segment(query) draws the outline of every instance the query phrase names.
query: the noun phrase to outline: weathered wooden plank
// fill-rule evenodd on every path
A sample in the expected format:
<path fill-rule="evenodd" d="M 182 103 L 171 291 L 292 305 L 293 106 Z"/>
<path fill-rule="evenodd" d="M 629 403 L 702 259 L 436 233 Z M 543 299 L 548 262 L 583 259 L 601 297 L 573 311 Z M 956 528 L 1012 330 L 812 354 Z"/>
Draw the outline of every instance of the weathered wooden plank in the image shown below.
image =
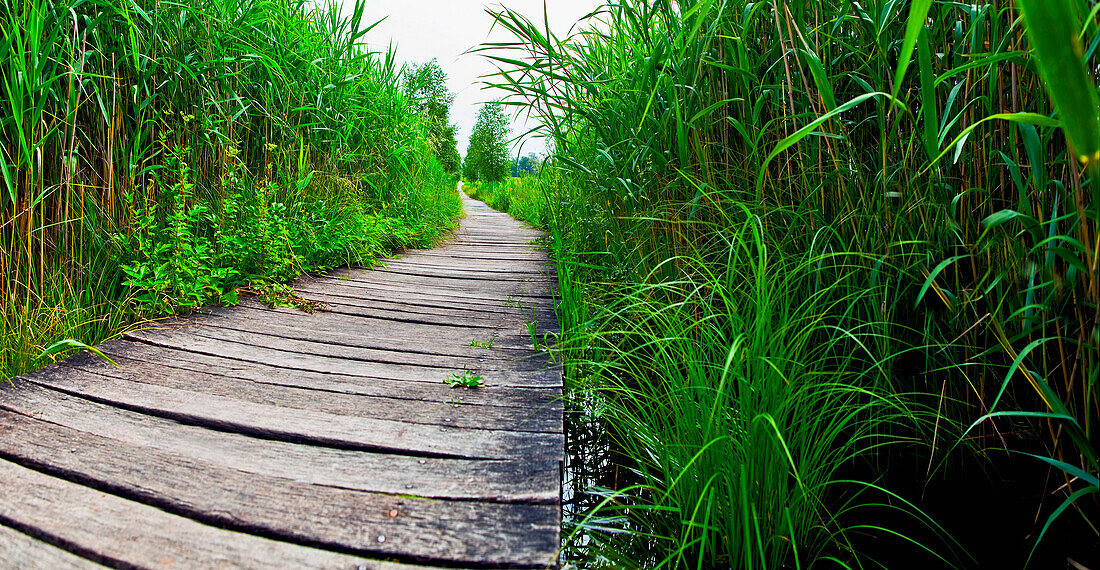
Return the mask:
<path fill-rule="evenodd" d="M 427 250 L 408 250 L 401 253 L 410 254 L 458 251 L 462 250 L 466 241 L 477 238 L 482 229 L 495 222 L 491 221 L 487 225 L 484 220 L 471 219 L 463 222 L 469 225 L 468 230 L 456 232 L 453 239 L 435 248 Z M 515 245 L 520 245 L 524 247 L 517 249 L 502 249 L 487 252 L 508 255 L 536 255 L 543 252 L 542 246 L 537 245 L 537 234 L 530 234 L 526 236 L 517 235 L 505 236 L 500 236 L 500 241 L 506 241 Z"/>
<path fill-rule="evenodd" d="M 512 327 L 524 324 L 531 318 L 531 314 L 525 315 L 515 310 L 507 311 L 485 311 L 405 304 L 352 297 L 338 297 L 310 293 L 309 298 L 324 303 L 324 307 L 317 312 L 327 315 L 341 315 L 351 317 L 365 317 L 387 321 L 444 325 L 452 323 L 459 318 L 465 322 L 481 323 L 485 326 L 493 326 L 504 325 Z M 293 314 L 302 313 L 297 309 L 282 307 L 270 307 L 250 298 L 245 298 L 240 305 L 255 309 L 259 309 L 282 313 Z M 555 323 L 555 332 L 557 331 L 555 314 L 549 310 L 541 310 L 534 315 L 540 323 Z M 218 312 L 214 309 L 203 309 L 203 312 Z"/>
<path fill-rule="evenodd" d="M 482 358 L 509 361 L 517 359 L 532 360 L 539 358 L 546 359 L 545 353 L 535 350 L 527 323 L 514 321 L 510 323 L 495 319 L 486 326 L 487 331 L 435 327 L 421 323 L 412 323 L 362 315 L 358 316 L 322 311 L 310 314 L 294 310 L 271 310 L 267 308 L 238 306 L 231 308 L 214 307 L 204 310 L 202 314 L 189 317 L 185 323 L 227 328 L 243 332 L 253 332 L 288 338 L 382 350 L 468 358 Z M 558 331 L 558 326 L 542 325 L 535 319 L 535 338 L 541 342 L 543 335 Z M 494 339 L 491 348 L 478 347 L 474 344 Z M 438 334 L 439 330 L 448 331 L 446 336 Z"/>
<path fill-rule="evenodd" d="M 442 427 L 381 419 L 338 415 L 315 410 L 301 410 L 243 401 L 232 398 L 106 377 L 88 379 L 66 374 L 52 365 L 24 376 L 27 381 L 106 404 L 167 418 L 186 423 L 276 440 L 308 443 L 344 449 L 384 451 L 409 455 L 485 459 L 504 459 L 524 457 L 552 457 L 559 447 L 559 434 L 485 430 L 456 427 Z"/>
<path fill-rule="evenodd" d="M 451 244 L 456 248 L 468 248 L 483 245 L 488 247 L 495 251 L 506 250 L 538 251 L 540 246 L 538 242 L 539 235 L 534 232 L 527 233 L 523 232 L 501 232 L 493 233 L 484 226 L 480 228 L 472 228 L 464 234 L 459 234 L 460 240 Z"/>
<path fill-rule="evenodd" d="M 405 303 L 438 305 L 479 310 L 503 309 L 508 312 L 527 307 L 541 306 L 551 300 L 543 297 L 535 298 L 522 295 L 506 294 L 475 295 L 474 293 L 423 289 L 414 289 L 359 282 L 350 279 L 329 281 L 312 279 L 308 280 L 295 281 L 294 287 L 296 291 L 307 293 L 304 297 L 309 297 L 314 294 L 327 294 L 356 299 L 382 300 L 391 299 Z"/>
<path fill-rule="evenodd" d="M 554 266 L 539 255 L 532 260 L 510 259 L 500 260 L 485 258 L 430 256 L 419 254 L 396 259 L 386 260 L 384 264 L 372 268 L 376 271 L 397 267 L 412 271 L 421 269 L 452 272 L 461 274 L 468 273 L 522 277 L 545 276 L 553 276 Z"/>
<path fill-rule="evenodd" d="M 548 263 L 545 254 L 539 251 L 523 252 L 501 252 L 464 250 L 449 246 L 443 246 L 432 250 L 416 250 L 399 254 L 393 259 L 400 260 L 408 259 L 421 260 L 450 260 L 493 263 L 503 262 Z"/>
<path fill-rule="evenodd" d="M 409 569 L 408 566 L 382 562 L 315 549 L 212 527 L 148 506 L 43 474 L 0 459 L 0 517 L 48 541 L 69 545 L 110 566 L 146 568 L 251 568 L 266 570 L 273 568 L 365 568 L 383 570 Z"/>
<path fill-rule="evenodd" d="M 389 259 L 369 267 L 356 267 L 337 270 L 336 276 L 345 275 L 350 272 L 363 271 L 385 272 L 398 270 L 426 276 L 437 275 L 477 280 L 489 277 L 506 281 L 533 279 L 554 279 L 554 266 L 548 262 L 543 254 L 536 254 L 528 259 L 507 258 L 497 259 L 486 257 L 466 257 L 414 255 L 396 259 Z"/>
<path fill-rule="evenodd" d="M 378 338 L 385 338 L 386 333 L 394 332 L 393 339 L 416 334 L 421 338 L 435 338 L 441 334 L 449 334 L 460 340 L 467 336 L 465 332 L 470 328 L 500 328 L 497 337 L 515 336 L 526 337 L 530 347 L 528 326 L 532 321 L 541 324 L 543 328 L 555 331 L 559 330 L 556 315 L 551 307 L 542 306 L 520 309 L 513 307 L 501 307 L 507 310 L 496 312 L 468 310 L 461 312 L 446 308 L 424 307 L 419 312 L 411 313 L 402 309 L 386 308 L 387 302 L 379 300 L 342 299 L 337 303 L 364 308 L 373 307 L 387 316 L 372 316 L 364 314 L 349 315 L 326 306 L 312 313 L 286 307 L 272 307 L 254 298 L 243 298 L 241 304 L 233 308 L 215 307 L 203 308 L 202 313 L 230 317 L 249 318 L 278 315 L 281 320 L 291 320 L 296 324 L 307 326 L 311 323 L 339 323 L 350 331 L 373 330 Z M 428 320 L 437 316 L 440 320 Z"/>
<path fill-rule="evenodd" d="M 408 305 L 430 309 L 472 311 L 492 315 L 502 314 L 509 315 L 520 315 L 532 310 L 550 310 L 549 306 L 543 309 L 544 303 L 533 304 L 527 298 L 508 298 L 479 301 L 423 294 L 410 294 L 406 292 L 367 287 L 347 287 L 339 288 L 329 287 L 320 282 L 296 284 L 295 290 L 302 297 L 327 303 L 376 308 L 388 301 Z"/>
<path fill-rule="evenodd" d="M 288 387 L 263 384 L 206 373 L 167 368 L 144 362 L 130 360 L 116 354 L 111 355 L 121 367 L 116 367 L 91 354 L 84 354 L 58 364 L 56 374 L 68 380 L 84 380 L 92 384 L 105 377 L 184 390 L 197 390 L 207 394 L 226 397 L 254 403 L 303 410 L 317 410 L 331 414 L 389 420 L 437 426 L 512 431 L 547 432 L 554 433 L 563 430 L 560 410 L 536 407 L 525 413 L 509 407 L 464 405 L 460 411 L 443 400 L 433 401 L 370 397 L 320 391 L 297 387 Z"/>
<path fill-rule="evenodd" d="M 445 314 L 421 314 L 378 307 L 377 303 L 369 301 L 357 301 L 353 299 L 326 298 L 321 300 L 326 303 L 321 312 L 328 314 L 350 317 L 362 317 L 386 320 L 402 319 L 402 322 L 422 322 L 426 324 L 445 324 L 454 320 Z M 534 319 L 540 339 L 540 345 L 549 344 L 541 335 L 548 334 L 555 339 L 561 330 L 553 311 L 544 310 L 523 315 L 517 314 L 487 314 L 475 317 L 465 316 L 469 320 L 483 319 L 482 321 L 498 325 L 512 331 L 518 330 L 522 326 L 525 332 L 528 323 Z M 531 346 L 529 335 L 520 333 L 527 347 Z M 498 338 L 505 336 L 498 334 Z"/>
<path fill-rule="evenodd" d="M 465 286 L 479 286 L 484 282 L 494 285 L 508 286 L 515 283 L 549 284 L 548 267 L 521 273 L 513 271 L 487 271 L 483 270 L 473 271 L 441 267 L 419 266 L 412 266 L 407 263 L 393 263 L 385 266 L 371 269 L 372 273 L 380 276 L 385 275 L 405 276 L 425 278 L 435 278 L 449 282 L 459 283 Z"/>
<path fill-rule="evenodd" d="M 0 456 L 64 479 L 73 480 L 210 525 L 296 543 L 376 557 L 395 557 L 433 562 L 542 566 L 550 562 L 544 554 L 555 550 L 557 505 L 434 500 L 341 489 L 234 470 L 196 460 L 181 454 L 143 448 L 6 413 L 0 441 Z"/>
<path fill-rule="evenodd" d="M 392 282 L 361 280 L 354 277 L 347 280 L 336 279 L 323 281 L 325 288 L 331 288 L 331 293 L 340 294 L 368 295 L 383 298 L 394 298 L 402 301 L 419 299 L 423 300 L 442 301 L 473 305 L 479 304 L 515 307 L 518 303 L 524 306 L 534 306 L 551 302 L 553 298 L 550 294 L 539 293 L 530 295 L 526 289 L 510 291 L 486 291 L 479 288 L 458 289 L 447 287 L 434 286 L 423 283 L 416 284 Z M 295 289 L 309 290 L 316 288 L 316 284 L 295 283 Z"/>
<path fill-rule="evenodd" d="M 522 315 L 515 303 L 504 303 L 507 298 L 490 300 L 465 300 L 446 297 L 425 296 L 406 294 L 399 297 L 374 289 L 363 289 L 345 287 L 337 291 L 332 290 L 323 280 L 299 281 L 294 290 L 301 297 L 320 301 L 326 304 L 346 304 L 373 308 L 386 311 L 397 315 L 408 313 L 410 318 L 421 318 L 426 315 L 432 315 L 444 317 L 452 315 L 465 318 L 516 317 Z M 552 306 L 540 307 L 539 310 L 552 310 Z M 246 294 L 242 299 L 249 299 L 254 297 Z"/>
<path fill-rule="evenodd" d="M 424 342 L 427 337 L 401 331 L 383 331 L 379 334 L 357 333 L 341 325 L 345 315 L 328 315 L 297 326 L 281 315 L 271 315 L 266 326 L 257 325 L 257 321 L 246 319 L 244 315 L 229 316 L 208 315 L 188 318 L 189 325 L 200 325 L 204 328 L 218 329 L 250 335 L 271 336 L 301 342 L 322 343 L 329 347 L 324 351 L 338 351 L 337 347 L 364 349 L 385 353 L 384 361 L 447 367 L 451 366 L 446 359 L 459 359 L 466 363 L 475 358 L 483 362 L 494 362 L 497 366 L 518 368 L 522 370 L 547 368 L 548 356 L 544 350 L 534 350 L 531 335 L 497 335 L 489 328 L 482 334 L 472 334 L 460 340 L 455 338 L 441 339 L 436 342 Z M 541 329 L 535 338 L 541 343 L 547 329 Z M 492 340 L 492 347 L 474 346 Z M 441 364 L 422 359 L 443 359 Z M 221 335 L 211 332 L 210 337 L 221 339 Z M 185 326 L 178 330 L 189 332 L 190 328 Z"/>
<path fill-rule="evenodd" d="M 452 404 L 520 408 L 527 410 L 546 408 L 558 414 L 562 410 L 560 386 L 537 389 L 510 387 L 490 384 L 478 389 L 452 388 L 441 380 L 436 383 L 422 382 L 410 385 L 409 381 L 282 368 L 265 363 L 236 360 L 120 339 L 106 343 L 98 348 L 118 362 L 143 362 L 183 372 L 194 371 L 278 386 L 288 386 L 335 393 L 398 399 L 409 399 Z"/>
<path fill-rule="evenodd" d="M 263 474 L 339 488 L 436 498 L 514 502 L 553 503 L 557 501 L 560 458 L 487 461 L 465 459 L 429 458 L 337 449 L 256 438 L 177 422 L 71 396 L 24 381 L 17 381 L 15 385 L 0 390 L 0 409 L 136 446 L 176 453 L 243 472 Z"/>
<path fill-rule="evenodd" d="M 439 289 L 473 290 L 496 294 L 522 288 L 525 283 L 541 286 L 556 284 L 556 279 L 550 278 L 550 268 L 544 268 L 537 272 L 517 275 L 507 279 L 497 278 L 485 279 L 472 272 L 461 273 L 451 276 L 441 275 L 442 270 L 430 271 L 418 268 L 403 268 L 400 263 L 393 266 L 366 269 L 358 268 L 347 268 L 325 277 L 343 281 L 350 280 L 369 281 L 385 274 L 383 281 L 401 284 L 414 284 Z"/>
<path fill-rule="evenodd" d="M 102 565 L 72 554 L 67 551 L 8 527 L 0 525 L 0 568 L 36 570 L 80 570 L 103 569 Z M 4 435 L 0 426 L 0 436 Z"/>
<path fill-rule="evenodd" d="M 359 374 L 375 377 L 390 377 L 421 382 L 443 382 L 453 374 L 460 374 L 467 370 L 489 378 L 499 379 L 505 385 L 528 387 L 558 386 L 560 367 L 547 362 L 544 355 L 533 353 L 530 359 L 519 358 L 511 359 L 501 358 L 487 354 L 473 354 L 467 357 L 435 355 L 349 346 L 317 340 L 295 339 L 255 332 L 244 332 L 219 326 L 205 325 L 177 329 L 161 328 L 128 333 L 125 338 L 155 344 L 197 350 L 201 347 L 223 351 L 214 355 L 231 356 L 237 352 L 261 351 L 278 365 L 288 358 L 296 364 L 301 356 L 311 363 L 322 357 L 324 365 L 342 362 L 356 369 Z"/>
<path fill-rule="evenodd" d="M 510 295 L 526 297 L 533 299 L 550 299 L 551 295 L 545 290 L 551 285 L 548 279 L 526 281 L 476 280 L 453 277 L 427 276 L 394 272 L 351 270 L 348 274 L 349 280 L 337 280 L 339 285 L 382 285 L 391 289 L 404 289 L 419 292 L 445 293 L 461 297 L 490 294 L 494 298 L 504 298 Z"/>
<path fill-rule="evenodd" d="M 552 267 L 545 265 L 532 265 L 522 266 L 514 261 L 496 263 L 488 266 L 480 264 L 462 263 L 443 265 L 412 263 L 412 258 L 390 262 L 380 266 L 372 267 L 370 271 L 377 274 L 410 275 L 420 277 L 439 277 L 465 282 L 490 282 L 500 284 L 509 284 L 515 282 L 538 283 L 549 283 Z"/>
<path fill-rule="evenodd" d="M 514 367 L 501 367 L 498 363 L 475 358 L 442 360 L 437 365 L 419 364 L 402 364 L 395 359 L 379 360 L 357 360 L 350 358 L 351 349 L 347 347 L 329 347 L 325 350 L 319 343 L 295 342 L 280 337 L 248 338 L 246 333 L 237 334 L 239 340 L 228 339 L 228 330 L 219 338 L 211 338 L 213 327 L 197 328 L 185 332 L 165 329 L 127 333 L 125 338 L 160 346 L 180 349 L 238 360 L 266 363 L 281 367 L 375 378 L 386 378 L 435 384 L 442 382 L 452 374 L 462 374 L 466 369 L 483 376 L 486 384 L 540 389 L 561 386 L 560 370 L 531 365 L 525 370 L 518 370 Z M 385 359 L 387 355 L 373 355 Z"/>

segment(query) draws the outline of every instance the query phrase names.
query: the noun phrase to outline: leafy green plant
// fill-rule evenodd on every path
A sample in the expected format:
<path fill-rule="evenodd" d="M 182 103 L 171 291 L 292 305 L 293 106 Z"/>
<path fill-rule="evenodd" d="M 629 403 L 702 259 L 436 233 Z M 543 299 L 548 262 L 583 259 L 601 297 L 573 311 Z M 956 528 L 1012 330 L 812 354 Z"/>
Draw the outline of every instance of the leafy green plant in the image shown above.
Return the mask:
<path fill-rule="evenodd" d="M 451 374 L 443 381 L 453 388 L 463 387 L 464 388 L 479 388 L 485 385 L 483 377 L 474 373 L 469 370 L 465 370 L 461 375 L 457 374 Z"/>
<path fill-rule="evenodd" d="M 494 345 L 495 338 L 490 338 L 486 340 L 480 340 L 475 338 L 470 341 L 470 346 L 489 349 Z"/>

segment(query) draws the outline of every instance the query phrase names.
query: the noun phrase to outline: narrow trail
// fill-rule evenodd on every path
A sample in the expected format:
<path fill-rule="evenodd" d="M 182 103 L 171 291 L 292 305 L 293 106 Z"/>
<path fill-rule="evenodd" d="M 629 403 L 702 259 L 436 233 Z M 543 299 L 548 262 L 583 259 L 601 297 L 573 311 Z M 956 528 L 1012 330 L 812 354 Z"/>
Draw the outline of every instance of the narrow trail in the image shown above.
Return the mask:
<path fill-rule="evenodd" d="M 99 347 L 118 367 L 89 354 L 75 356 L 19 378 L 0 390 L 0 567 L 39 568 L 129 567 L 150 568 L 339 568 L 494 567 L 545 568 L 555 565 L 560 525 L 560 475 L 564 452 L 561 373 L 531 341 L 556 329 L 551 296 L 554 272 L 545 255 L 529 244 L 539 234 L 463 195 L 467 215 L 453 240 L 438 249 L 409 252 L 376 270 L 349 269 L 321 278 L 302 278 L 294 285 L 300 296 L 325 303 L 324 310 L 311 314 L 248 300 L 233 308 L 213 308 L 108 342 Z M 482 376 L 482 388 L 451 388 L 444 381 L 452 375 Z"/>

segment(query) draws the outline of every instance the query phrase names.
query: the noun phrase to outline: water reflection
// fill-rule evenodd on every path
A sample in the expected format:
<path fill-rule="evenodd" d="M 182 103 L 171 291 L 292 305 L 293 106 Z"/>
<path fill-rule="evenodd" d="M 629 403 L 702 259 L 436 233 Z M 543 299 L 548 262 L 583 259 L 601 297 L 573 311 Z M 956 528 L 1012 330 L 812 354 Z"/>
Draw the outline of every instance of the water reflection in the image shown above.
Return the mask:
<path fill-rule="evenodd" d="M 585 390 L 575 390 L 565 400 L 565 442 L 566 452 L 562 493 L 563 523 L 562 547 L 563 551 L 563 562 L 583 565 L 593 553 L 593 525 L 610 530 L 608 526 L 616 516 L 605 508 L 599 519 L 590 518 L 585 528 L 578 528 L 587 516 L 604 501 L 607 493 L 636 483 L 636 478 L 627 466 L 631 464 L 630 460 L 620 451 L 599 412 L 602 407 L 598 393 Z M 622 528 L 625 521 L 620 520 L 610 526 Z"/>

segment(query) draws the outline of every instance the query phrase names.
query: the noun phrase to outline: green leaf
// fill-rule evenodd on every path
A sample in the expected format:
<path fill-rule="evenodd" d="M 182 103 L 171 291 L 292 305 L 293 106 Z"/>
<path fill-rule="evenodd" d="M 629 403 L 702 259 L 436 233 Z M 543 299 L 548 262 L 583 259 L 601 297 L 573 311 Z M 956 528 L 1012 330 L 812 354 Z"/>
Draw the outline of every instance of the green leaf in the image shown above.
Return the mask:
<path fill-rule="evenodd" d="M 69 350 L 78 349 L 87 350 L 98 356 L 116 367 L 120 366 L 98 349 L 94 347 L 73 339 L 64 339 L 54 343 L 44 349 L 38 358 L 54 355 Z"/>
<path fill-rule="evenodd" d="M 816 53 L 809 49 L 804 49 L 803 53 L 809 66 L 815 84 L 825 105 L 826 111 L 833 111 L 836 107 L 836 103 L 833 89 L 829 81 L 826 73 Z"/>
<path fill-rule="evenodd" d="M 929 160 L 934 160 L 939 151 L 939 124 L 935 83 L 933 82 L 934 74 L 931 58 L 931 50 L 929 44 L 929 33 L 927 27 L 922 27 L 920 32 L 918 50 L 918 56 L 920 67 L 921 89 L 922 94 L 921 101 L 921 109 L 924 132 L 924 144 L 926 153 Z"/>
<path fill-rule="evenodd" d="M 1079 499 L 1087 495 L 1100 492 L 1100 488 L 1094 485 L 1080 489 L 1068 496 L 1048 518 L 1039 535 L 1025 564 L 1027 566 L 1046 533 L 1055 520 L 1071 505 Z"/>
<path fill-rule="evenodd" d="M 955 256 L 942 261 L 937 265 L 925 280 L 917 296 L 914 306 L 919 306 L 919 305 L 927 291 L 932 285 L 936 277 L 952 264 L 967 257 L 965 254 L 960 256 Z"/>
<path fill-rule="evenodd" d="M 928 12 L 932 4 L 932 0 L 914 0 L 911 4 L 903 44 L 898 55 L 898 66 L 894 79 L 894 85 L 891 95 L 891 99 L 896 99 L 901 87 L 903 79 L 910 64 L 913 51 L 917 42 L 918 36 L 926 21 Z"/>
<path fill-rule="evenodd" d="M 1059 122 L 1047 116 L 1035 113 L 1021 112 L 1017 113 L 1001 113 L 988 116 L 967 127 L 946 147 L 940 153 L 923 171 L 924 173 L 933 166 L 957 145 L 962 146 L 973 131 L 986 122 L 997 120 L 1005 120 L 1019 124 L 1027 124 L 1050 127 L 1058 126 Z M 956 150 L 956 161 L 961 151 Z"/>
<path fill-rule="evenodd" d="M 762 190 L 769 163 L 778 155 L 818 129 L 820 125 L 867 100 L 872 98 L 885 95 L 881 92 L 873 92 L 861 95 L 849 101 L 829 112 L 819 117 L 798 131 L 780 141 L 767 156 L 759 168 L 756 186 L 757 193 Z"/>
<path fill-rule="evenodd" d="M 1082 162 L 1090 165 L 1100 159 L 1100 118 L 1097 111 L 1098 100 L 1095 87 L 1082 58 L 1083 49 L 1079 37 L 1080 23 L 1069 0 L 1020 0 L 1016 3 L 1022 13 L 1030 43 L 1038 59 L 1040 71 L 1061 120 L 1062 127 L 1075 153 Z"/>

